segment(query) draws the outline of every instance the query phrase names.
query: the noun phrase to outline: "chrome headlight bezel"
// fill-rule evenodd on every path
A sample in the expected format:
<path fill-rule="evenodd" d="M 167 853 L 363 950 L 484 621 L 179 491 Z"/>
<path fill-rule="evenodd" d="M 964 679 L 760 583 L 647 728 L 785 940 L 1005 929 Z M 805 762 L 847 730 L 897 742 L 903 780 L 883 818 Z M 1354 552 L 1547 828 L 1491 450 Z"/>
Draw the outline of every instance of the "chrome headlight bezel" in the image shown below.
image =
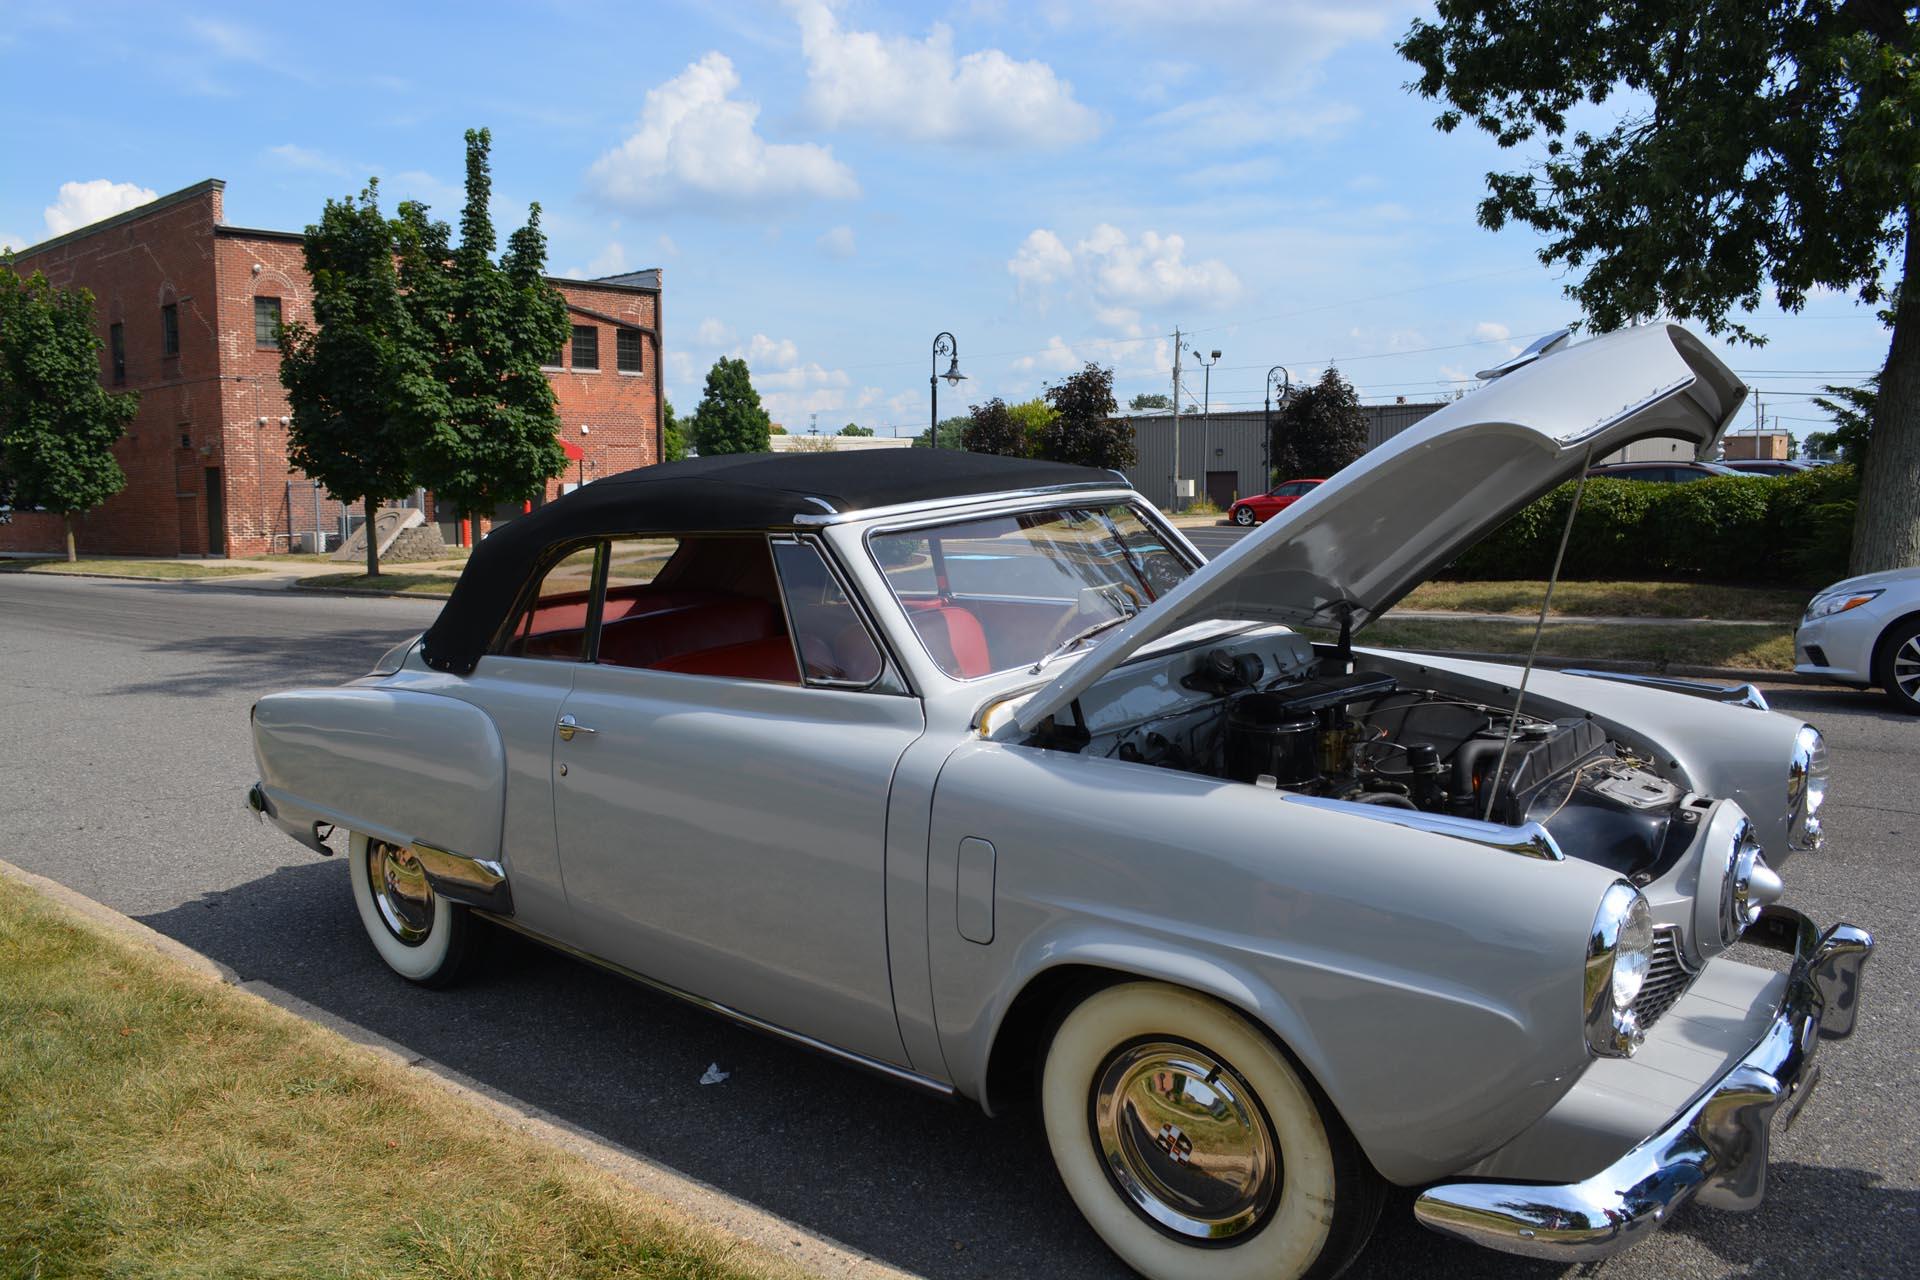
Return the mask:
<path fill-rule="evenodd" d="M 1825 799 L 1829 778 L 1828 755 L 1823 735 L 1810 724 L 1803 724 L 1796 734 L 1788 764 L 1786 825 L 1789 849 L 1798 852 L 1817 851 L 1825 842 L 1819 814 Z"/>
<path fill-rule="evenodd" d="M 1603 894 L 1588 940 L 1583 987 L 1585 1035 L 1589 1050 L 1598 1057 L 1630 1057 L 1645 1036 L 1632 1007 L 1651 966 L 1654 936 L 1651 909 L 1645 896 L 1626 880 L 1617 880 Z"/>
<path fill-rule="evenodd" d="M 1826 592 L 1813 598 L 1809 603 L 1803 615 L 1802 622 L 1809 622 L 1843 613 L 1871 602 L 1883 594 L 1884 589 L 1863 589 Z"/>

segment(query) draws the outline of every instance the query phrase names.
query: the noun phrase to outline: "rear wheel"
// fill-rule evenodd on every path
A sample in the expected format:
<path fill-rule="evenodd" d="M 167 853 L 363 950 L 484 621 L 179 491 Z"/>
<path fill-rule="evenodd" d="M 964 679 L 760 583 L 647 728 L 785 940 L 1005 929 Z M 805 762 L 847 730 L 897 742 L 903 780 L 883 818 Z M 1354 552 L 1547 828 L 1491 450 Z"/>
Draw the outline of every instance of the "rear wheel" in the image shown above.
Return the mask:
<path fill-rule="evenodd" d="M 349 858 L 353 893 L 363 926 L 381 959 L 399 975 L 423 986 L 444 987 L 458 980 L 475 955 L 477 923 L 466 906 L 449 901 L 434 891 L 412 850 L 355 832 L 350 835 Z"/>
<path fill-rule="evenodd" d="M 1251 526 L 1256 523 L 1256 515 L 1250 507 L 1242 506 L 1234 509 L 1233 514 L 1233 520 L 1235 524 L 1244 527 Z"/>
<path fill-rule="evenodd" d="M 1049 1146 L 1066 1187 L 1094 1230 L 1124 1262 L 1152 1280 L 1290 1280 L 1337 1275 L 1359 1251 L 1378 1216 L 1383 1186 L 1330 1106 L 1272 1039 L 1234 1010 L 1199 994 L 1163 984 L 1138 982 L 1101 989 L 1065 1015 L 1048 1049 L 1040 1089 Z"/>
<path fill-rule="evenodd" d="M 1874 671 L 1875 681 L 1897 707 L 1909 713 L 1920 714 L 1920 619 L 1912 619 L 1895 627 L 1880 642 Z"/>

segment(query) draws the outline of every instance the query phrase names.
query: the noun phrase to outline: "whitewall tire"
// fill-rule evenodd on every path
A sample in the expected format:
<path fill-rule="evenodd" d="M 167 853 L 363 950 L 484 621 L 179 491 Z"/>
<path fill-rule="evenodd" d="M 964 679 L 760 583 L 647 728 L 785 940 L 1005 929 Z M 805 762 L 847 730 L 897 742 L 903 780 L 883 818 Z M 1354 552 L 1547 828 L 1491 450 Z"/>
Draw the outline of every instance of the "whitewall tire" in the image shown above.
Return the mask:
<path fill-rule="evenodd" d="M 434 892 L 410 850 L 371 839 L 361 832 L 350 834 L 349 859 L 353 895 L 363 927 L 382 960 L 401 977 L 430 988 L 448 985 L 458 979 L 474 953 L 476 923 L 465 905 L 454 903 Z"/>
<path fill-rule="evenodd" d="M 1151 1280 L 1292 1280 L 1338 1274 L 1359 1250 L 1379 1213 L 1382 1184 L 1330 1107 L 1274 1040 L 1235 1010 L 1197 993 L 1160 983 L 1130 982 L 1098 990 L 1065 1014 L 1048 1049 L 1041 1077 L 1042 1118 L 1055 1163 L 1070 1195 L 1101 1239 L 1127 1264 Z"/>

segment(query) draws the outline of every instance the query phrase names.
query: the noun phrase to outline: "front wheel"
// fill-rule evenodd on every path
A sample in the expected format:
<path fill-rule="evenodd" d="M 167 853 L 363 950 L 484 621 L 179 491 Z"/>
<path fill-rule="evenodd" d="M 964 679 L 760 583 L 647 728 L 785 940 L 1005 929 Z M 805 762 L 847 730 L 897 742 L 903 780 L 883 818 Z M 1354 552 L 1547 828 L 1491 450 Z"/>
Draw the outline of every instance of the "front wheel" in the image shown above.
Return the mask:
<path fill-rule="evenodd" d="M 1256 522 L 1256 516 L 1251 508 L 1245 506 L 1234 509 L 1233 514 L 1233 520 L 1235 524 L 1244 527 L 1253 526 Z"/>
<path fill-rule="evenodd" d="M 1920 619 L 1903 624 L 1887 634 L 1879 646 L 1879 655 L 1876 662 L 1875 679 L 1896 707 L 1911 714 L 1920 714 Z"/>
<path fill-rule="evenodd" d="M 1047 1139 L 1064 1184 L 1090 1225 L 1123 1261 L 1150 1280 L 1289 1280 L 1338 1275 L 1363 1246 L 1379 1213 L 1383 1186 L 1332 1109 L 1274 1041 L 1238 1013 L 1198 993 L 1158 983 L 1133 982 L 1102 989 L 1072 1009 L 1058 1027 L 1046 1056 L 1040 1087 Z"/>
<path fill-rule="evenodd" d="M 426 987 L 443 987 L 456 982 L 476 954 L 476 922 L 467 906 L 449 901 L 434 891 L 412 850 L 353 832 L 350 837 L 349 860 L 353 893 L 362 924 L 381 959 L 400 976 Z"/>

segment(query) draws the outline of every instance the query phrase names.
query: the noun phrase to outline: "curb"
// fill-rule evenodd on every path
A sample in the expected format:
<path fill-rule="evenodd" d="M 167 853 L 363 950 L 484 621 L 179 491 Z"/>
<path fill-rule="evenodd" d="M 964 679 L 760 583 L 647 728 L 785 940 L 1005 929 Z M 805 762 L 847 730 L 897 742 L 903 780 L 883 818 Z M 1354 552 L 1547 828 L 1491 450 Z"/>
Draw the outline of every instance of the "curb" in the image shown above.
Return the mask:
<path fill-rule="evenodd" d="M 1623 659 L 1555 657 L 1542 655 L 1534 659 L 1535 667 L 1550 669 L 1581 668 L 1624 673 L 1665 675 L 1693 678 L 1843 688 L 1828 678 L 1789 671 L 1731 668 Z M 1525 665 L 1526 654 L 1407 648 L 1392 650 L 1399 653 L 1419 654 L 1482 662 Z"/>
<path fill-rule="evenodd" d="M 339 1035 L 395 1067 L 431 1074 L 438 1086 L 464 1099 L 488 1116 L 532 1138 L 584 1160 L 657 1201 L 663 1210 L 748 1243 L 776 1268 L 798 1276 L 846 1277 L 850 1280 L 914 1280 L 914 1275 L 801 1225 L 760 1208 L 630 1149 L 608 1142 L 577 1125 L 495 1089 L 263 981 L 246 979 L 229 967 L 65 885 L 0 859 L 0 877 L 19 882 L 117 937 L 165 956 L 195 972 Z"/>

